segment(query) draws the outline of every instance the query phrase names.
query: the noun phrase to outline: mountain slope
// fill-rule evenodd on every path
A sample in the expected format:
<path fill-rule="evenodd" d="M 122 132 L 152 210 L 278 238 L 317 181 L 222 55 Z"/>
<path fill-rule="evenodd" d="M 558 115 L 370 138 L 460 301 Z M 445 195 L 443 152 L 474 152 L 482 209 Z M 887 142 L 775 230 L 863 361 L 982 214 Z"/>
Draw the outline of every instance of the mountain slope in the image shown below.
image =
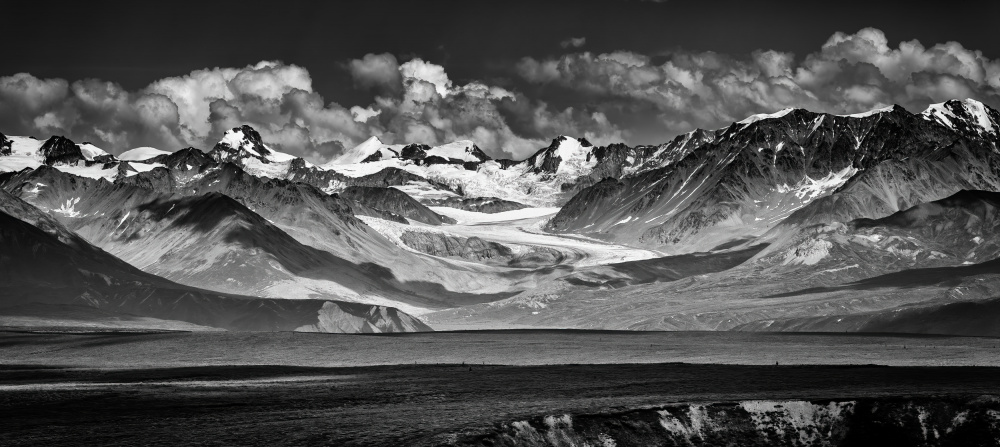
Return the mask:
<path fill-rule="evenodd" d="M 781 271 L 804 268 L 834 273 L 842 281 L 865 280 L 873 276 L 919 268 L 942 267 L 986 262 L 1000 257 L 1000 193 L 986 191 L 964 190 L 944 199 L 920 204 L 879 219 L 858 219 L 845 223 L 821 224 L 809 226 L 778 239 L 771 247 L 759 256 L 757 263 Z"/>
<path fill-rule="evenodd" d="M 480 265 L 456 265 L 451 261 L 420 255 L 389 240 L 354 215 L 349 201 L 323 193 L 310 185 L 250 175 L 234 164 L 212 162 L 196 170 L 180 171 L 157 169 L 111 183 L 74 176 L 46 166 L 0 178 L 3 187 L 55 216 L 87 240 L 129 259 L 145 269 L 156 269 L 161 256 L 172 259 L 155 272 L 192 285 L 243 294 L 262 294 L 273 297 L 346 299 L 397 306 L 415 312 L 420 308 L 441 308 L 469 302 L 483 302 L 511 295 L 508 288 L 520 279 L 501 276 L 495 267 Z M 209 193 L 224 194 L 258 217 L 247 226 L 254 235 L 272 225 L 292 239 L 299 250 L 317 250 L 335 258 L 341 267 L 321 269 L 288 269 L 278 261 L 255 260 L 241 274 L 236 263 L 214 274 L 207 270 L 209 265 L 227 265 L 223 248 L 239 241 L 227 240 L 228 231 L 202 233 L 196 238 L 206 247 L 220 247 L 210 253 L 202 250 L 176 252 L 169 244 L 183 242 L 189 235 L 184 232 L 162 233 L 177 230 L 166 223 L 151 222 L 143 210 L 154 202 L 173 202 L 182 197 L 202 196 Z M 233 252 L 249 256 L 256 249 L 246 246 Z M 128 229 L 132 221 L 140 223 L 133 237 Z M 144 241 L 149 241 L 150 250 L 143 250 Z M 121 238 L 123 231 L 131 236 Z M 152 233 L 142 233 L 147 227 Z"/>
<path fill-rule="evenodd" d="M 212 159 L 220 163 L 225 162 L 233 163 L 257 175 L 275 178 L 283 178 L 291 163 L 296 157 L 275 150 L 265 144 L 257 131 L 248 125 L 227 130 L 222 138 L 207 155 Z"/>
<path fill-rule="evenodd" d="M 380 332 L 429 329 L 424 324 L 392 308 L 317 300 L 272 300 L 213 293 L 180 285 L 141 271 L 105 252 L 92 246 L 37 210 L 0 190 L 0 309 L 34 303 L 82 305 L 111 311 L 167 320 L 187 321 L 198 325 L 240 330 L 282 330 Z M 47 232 L 11 215 L 8 211 L 50 225 Z"/>
<path fill-rule="evenodd" d="M 367 269 L 326 252 L 300 243 L 275 226 L 227 196 L 217 193 L 193 196 L 161 196 L 128 210 L 118 219 L 83 219 L 75 228 L 90 236 L 91 241 L 134 265 L 142 266 L 145 271 L 188 285 L 229 293 L 249 294 L 279 298 L 319 298 L 391 303 L 416 300 L 416 298 L 395 289 L 379 271 Z"/>
<path fill-rule="evenodd" d="M 942 160 L 955 160 L 955 170 L 949 173 L 977 186 L 994 186 L 998 177 L 995 133 L 970 138 L 936 122 L 896 107 L 858 116 L 836 116 L 795 109 L 734 123 L 668 166 L 615 179 L 607 179 L 578 193 L 551 221 L 548 228 L 554 231 L 583 233 L 615 241 L 657 247 L 676 253 L 706 250 L 732 240 L 760 236 L 797 211 L 845 186 L 858 177 L 887 164 L 920 161 L 933 165 Z M 937 191 L 936 200 L 954 192 L 957 185 L 946 191 Z M 886 185 L 889 191 L 906 190 L 905 186 Z M 973 164 L 981 169 L 966 169 Z"/>
<path fill-rule="evenodd" d="M 392 213 L 416 221 L 432 225 L 440 225 L 446 223 L 455 223 L 455 220 L 436 213 L 403 192 L 393 188 L 387 188 L 352 186 L 341 192 L 340 196 L 374 209 Z"/>

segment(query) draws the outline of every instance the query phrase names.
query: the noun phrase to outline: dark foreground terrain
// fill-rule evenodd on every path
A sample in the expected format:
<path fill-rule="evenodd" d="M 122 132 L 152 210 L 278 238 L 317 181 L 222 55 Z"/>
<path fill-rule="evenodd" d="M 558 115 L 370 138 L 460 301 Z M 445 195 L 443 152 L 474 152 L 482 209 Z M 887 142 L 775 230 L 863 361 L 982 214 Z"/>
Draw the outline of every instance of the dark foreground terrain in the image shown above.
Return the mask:
<path fill-rule="evenodd" d="M 737 345 L 739 339 L 698 334 L 532 333 L 439 334 L 435 336 L 306 336 L 286 334 L 46 334 L 0 332 L 0 445 L 620 445 L 809 445 L 831 441 L 840 445 L 996 445 L 1000 431 L 1000 368 L 976 366 L 954 367 L 926 366 L 639 363 L 603 364 L 605 348 L 586 351 L 592 335 L 598 342 L 636 349 L 652 339 L 678 348 Z M 344 367 L 303 366 L 295 363 L 323 363 L 316 355 L 335 357 L 338 350 L 353 350 L 352 356 L 382 358 L 389 347 L 413 351 L 400 357 L 441 350 L 469 354 L 473 343 L 514 352 L 519 344 L 529 356 L 572 346 L 583 361 L 561 365 L 504 365 L 473 363 L 372 365 Z M 928 355 L 949 345 L 956 351 L 994 357 L 993 339 L 856 336 L 839 338 L 844 349 L 887 349 L 897 353 L 884 358 L 898 364 L 911 350 Z M 837 339 L 771 336 L 772 343 L 742 343 L 746 356 L 754 355 L 750 345 L 768 349 L 813 343 L 820 354 Z M 255 349 L 262 364 L 220 365 L 216 361 L 252 360 Z M 280 350 L 291 350 L 300 361 L 275 362 Z M 810 360 L 805 348 L 789 349 L 788 358 Z M 113 356 L 130 357 L 138 366 L 122 366 Z M 227 351 L 238 342 L 246 348 L 246 355 Z M 177 360 L 189 356 L 189 367 Z"/>
<path fill-rule="evenodd" d="M 713 423 L 732 427 L 732 434 L 757 431 L 751 416 L 733 411 L 735 404 L 693 406 L 687 403 L 719 403 L 766 399 L 781 407 L 802 399 L 823 401 L 815 406 L 830 411 L 828 400 L 834 399 L 870 412 L 873 405 L 911 411 L 910 418 L 920 418 L 920 407 L 928 407 L 943 436 L 962 412 L 977 424 L 971 439 L 996 440 L 997 431 L 980 420 L 991 417 L 996 428 L 1000 400 L 982 396 L 1000 391 L 1000 370 L 993 368 L 690 365 L 686 364 L 648 364 L 640 365 L 485 366 L 435 365 L 335 368 L 271 367 L 215 367 L 105 371 L 7 366 L 0 373 L 4 384 L 0 396 L 0 445 L 60 445 L 74 443 L 90 445 L 458 445 L 525 444 L 533 430 L 547 440 L 546 431 L 574 421 L 581 437 L 596 426 L 618 427 L 603 432 L 620 440 L 631 431 L 661 431 L 659 438 L 647 432 L 639 439 L 663 441 L 667 432 L 655 412 L 629 412 L 634 408 L 682 403 L 667 409 L 689 433 L 701 422 L 706 428 Z M 823 436 L 825 431 L 812 429 L 806 425 L 823 419 L 799 412 L 781 423 L 802 426 Z M 722 446 L 734 441 L 715 425 L 715 438 Z M 922 438 L 919 424 L 904 431 L 910 438 Z M 872 423 L 889 424 L 893 419 L 884 415 Z M 600 418 L 574 416 L 609 412 Z"/>

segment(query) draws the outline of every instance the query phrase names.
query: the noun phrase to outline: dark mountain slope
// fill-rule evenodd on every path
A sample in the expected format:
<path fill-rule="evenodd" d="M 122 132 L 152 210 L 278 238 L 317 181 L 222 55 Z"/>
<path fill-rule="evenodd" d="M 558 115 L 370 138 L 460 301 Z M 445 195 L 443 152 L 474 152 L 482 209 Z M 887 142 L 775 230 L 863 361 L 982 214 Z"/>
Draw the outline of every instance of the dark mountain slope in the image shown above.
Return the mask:
<path fill-rule="evenodd" d="M 912 183 L 923 181 L 925 177 L 887 166 L 937 172 L 942 180 L 929 186 L 937 195 L 920 195 L 919 199 L 940 199 L 962 188 L 999 189 L 996 133 L 964 133 L 927 118 L 926 114 L 915 115 L 899 107 L 856 116 L 818 114 L 798 109 L 744 120 L 718 132 L 714 138 L 691 150 L 673 164 L 618 179 L 607 179 L 578 193 L 551 221 L 548 228 L 555 231 L 581 232 L 612 240 L 655 246 L 673 252 L 705 250 L 728 240 L 759 236 L 795 212 L 815 215 L 814 209 L 831 206 L 814 203 L 837 190 L 847 191 L 853 183 L 866 183 L 870 188 L 857 187 L 857 208 L 871 211 L 869 196 L 905 195 Z M 903 180 L 897 184 L 862 180 L 880 172 Z M 886 214 L 853 215 L 857 217 L 882 217 Z M 893 211 L 899 204 L 894 202 L 887 208 Z M 806 220 L 792 215 L 795 223 Z"/>
<path fill-rule="evenodd" d="M 7 138 L 4 134 L 0 133 L 0 156 L 10 155 L 12 150 L 12 141 Z"/>
<path fill-rule="evenodd" d="M 777 237 L 772 245 L 760 255 L 756 265 L 778 272 L 800 269 L 826 272 L 825 279 L 865 284 L 887 274 L 911 277 L 915 285 L 935 276 L 928 271 L 918 273 L 917 269 L 961 266 L 965 264 L 986 263 L 1000 257 L 1000 193 L 985 191 L 963 191 L 944 199 L 920 204 L 879 219 L 857 219 L 847 223 L 817 224 Z"/>
<path fill-rule="evenodd" d="M 402 216 L 408 219 L 433 225 L 440 225 L 445 223 L 454 224 L 455 220 L 434 212 L 405 193 L 394 188 L 351 186 L 341 192 L 340 196 L 361 204 L 367 207 Z M 377 215 L 372 217 L 381 217 Z"/>
<path fill-rule="evenodd" d="M 239 330 L 311 330 L 361 332 L 385 332 L 407 330 L 428 330 L 424 324 L 392 308 L 317 300 L 272 300 L 213 293 L 180 285 L 141 271 L 76 237 L 62 227 L 46 232 L 8 214 L 5 210 L 17 207 L 17 213 L 45 221 L 40 212 L 33 212 L 17 199 L 0 191 L 0 314 L 7 307 L 27 305 L 33 303 L 82 305 L 111 311 L 161 319 L 184 321 L 200 325 Z M 52 234 L 70 235 L 65 242 Z"/>
<path fill-rule="evenodd" d="M 423 202 L 428 206 L 448 207 L 470 211 L 490 214 L 527 208 L 528 206 L 517 202 L 505 200 L 493 197 L 466 198 L 460 197 L 450 197 L 438 199 L 428 199 Z"/>
<path fill-rule="evenodd" d="M 121 256 L 141 267 L 189 284 L 233 293 L 302 298 L 315 297 L 356 300 L 381 298 L 434 308 L 466 302 L 484 302 L 511 295 L 507 293 L 475 293 L 478 283 L 492 281 L 472 269 L 449 270 L 440 259 L 422 257 L 397 246 L 355 217 L 349 202 L 305 184 L 252 176 L 230 162 L 207 167 L 202 172 L 170 173 L 175 179 L 172 195 L 158 188 L 148 189 L 130 178 L 113 182 L 77 177 L 46 166 L 4 178 L 3 187 L 50 213 L 87 240 Z M 261 231 L 256 227 L 275 226 L 300 248 L 320 251 L 346 264 L 336 267 L 287 270 L 280 262 L 252 256 L 258 248 L 241 246 L 226 238 L 227 231 L 210 232 L 196 237 L 198 244 L 184 244 L 191 235 L 170 226 L 167 222 L 151 222 L 143 207 L 155 202 L 173 202 L 183 197 L 200 196 L 215 192 L 231 198 L 259 218 L 244 225 L 252 231 Z M 224 273 L 210 273 L 210 266 L 229 265 Z M 248 263 L 226 264 L 228 257 L 250 259 Z M 231 254 L 222 247 L 235 248 Z"/>

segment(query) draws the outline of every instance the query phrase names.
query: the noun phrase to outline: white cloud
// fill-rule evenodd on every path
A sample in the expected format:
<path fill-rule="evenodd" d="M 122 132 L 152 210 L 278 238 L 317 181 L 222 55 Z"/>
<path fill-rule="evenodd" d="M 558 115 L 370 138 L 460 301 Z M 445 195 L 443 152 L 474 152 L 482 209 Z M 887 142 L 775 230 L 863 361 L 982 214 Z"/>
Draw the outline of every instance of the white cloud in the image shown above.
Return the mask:
<path fill-rule="evenodd" d="M 405 80 L 410 81 L 417 80 L 427 82 L 434 85 L 435 89 L 440 96 L 447 96 L 452 86 L 452 83 L 442 66 L 426 62 L 419 58 L 406 62 L 400 66 L 400 72 Z"/>
<path fill-rule="evenodd" d="M 559 43 L 562 48 L 578 48 L 584 46 L 586 42 L 586 37 L 571 37 L 571 38 L 564 40 Z"/>
<path fill-rule="evenodd" d="M 371 106 L 364 108 L 357 106 L 353 106 L 350 110 L 353 116 L 355 121 L 360 122 L 366 122 L 371 118 L 377 116 L 381 114 L 381 110 L 374 110 Z"/>
<path fill-rule="evenodd" d="M 755 51 L 747 57 L 736 57 L 710 52 L 675 52 L 665 62 L 654 64 L 648 56 L 622 51 L 605 54 L 578 53 L 542 60 L 523 58 L 517 65 L 518 74 L 527 81 L 538 84 L 554 84 L 581 95 L 580 100 L 595 104 L 599 112 L 652 110 L 659 118 L 651 125 L 660 127 L 658 138 L 664 139 L 675 133 L 696 127 L 719 128 L 753 113 L 771 112 L 787 107 L 799 107 L 834 113 L 852 113 L 894 103 L 916 110 L 947 99 L 973 97 L 995 105 L 1000 104 L 1000 61 L 988 59 L 981 52 L 967 49 L 955 41 L 926 47 L 916 40 L 903 42 L 896 48 L 891 48 L 883 32 L 868 27 L 853 34 L 835 33 L 818 51 L 808 55 L 797 64 L 793 54 L 769 50 Z M 619 116 L 617 123 L 628 130 L 625 135 L 628 140 L 636 129 Z"/>
<path fill-rule="evenodd" d="M 624 141 L 634 144 L 662 142 L 694 127 L 718 128 L 753 114 L 795 106 L 835 113 L 853 113 L 898 102 L 912 110 L 946 99 L 972 97 L 1000 106 L 1000 63 L 953 41 L 928 47 L 916 41 L 905 41 L 892 49 L 882 31 L 870 28 L 852 34 L 836 33 L 816 51 L 802 58 L 783 52 L 763 49 L 741 57 L 710 52 L 675 52 L 664 60 L 625 50 L 601 54 L 582 52 L 546 59 L 522 58 L 515 72 L 528 83 L 560 87 L 538 89 L 548 100 L 526 96 L 523 92 L 478 81 L 455 83 L 443 66 L 417 58 L 400 64 L 392 54 L 370 54 L 343 64 L 358 87 L 373 89 L 374 102 L 345 107 L 314 92 L 307 68 L 270 61 L 238 68 L 208 68 L 156 81 L 137 91 L 127 91 L 116 83 L 96 80 L 39 79 L 25 72 L 0 78 L 0 130 L 7 134 L 66 135 L 78 141 L 91 141 L 116 153 L 139 145 L 172 149 L 188 146 L 210 149 L 226 129 L 246 123 L 256 127 L 266 141 L 287 152 L 321 162 L 375 134 L 387 142 L 436 144 L 469 138 L 493 156 L 526 157 L 560 134 L 586 137 L 596 144 Z"/>

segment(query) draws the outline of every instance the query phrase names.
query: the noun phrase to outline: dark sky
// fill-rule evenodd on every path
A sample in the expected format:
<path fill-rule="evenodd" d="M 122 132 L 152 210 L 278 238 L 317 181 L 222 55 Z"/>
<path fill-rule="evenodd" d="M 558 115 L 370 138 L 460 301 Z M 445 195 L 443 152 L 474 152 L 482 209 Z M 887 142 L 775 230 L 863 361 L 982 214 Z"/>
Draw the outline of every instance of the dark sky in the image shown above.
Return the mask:
<path fill-rule="evenodd" d="M 510 82 L 513 63 L 525 56 L 542 57 L 565 52 L 558 43 L 569 37 L 587 37 L 586 51 L 601 52 L 624 50 L 653 55 L 679 49 L 739 54 L 762 48 L 793 52 L 800 57 L 817 49 L 834 31 L 854 32 L 869 25 L 883 30 L 893 47 L 901 40 L 917 39 L 927 44 L 954 40 L 991 58 L 1000 57 L 1000 39 L 996 30 L 1000 2 L 829 1 L 672 1 L 660 2 L 616 1 L 406 1 L 310 2 L 286 0 L 227 2 L 78 2 L 68 5 L 34 1 L 5 1 L 3 31 L 6 36 L 0 76 L 25 71 L 39 77 L 60 77 L 71 81 L 91 77 L 114 81 L 133 91 L 155 80 L 207 67 L 238 67 L 273 59 L 308 67 L 316 90 L 328 100 L 350 105 L 370 103 L 371 93 L 355 89 L 342 64 L 367 53 L 393 53 L 402 61 L 417 56 L 444 66 L 454 81 L 489 80 L 501 85 Z"/>

